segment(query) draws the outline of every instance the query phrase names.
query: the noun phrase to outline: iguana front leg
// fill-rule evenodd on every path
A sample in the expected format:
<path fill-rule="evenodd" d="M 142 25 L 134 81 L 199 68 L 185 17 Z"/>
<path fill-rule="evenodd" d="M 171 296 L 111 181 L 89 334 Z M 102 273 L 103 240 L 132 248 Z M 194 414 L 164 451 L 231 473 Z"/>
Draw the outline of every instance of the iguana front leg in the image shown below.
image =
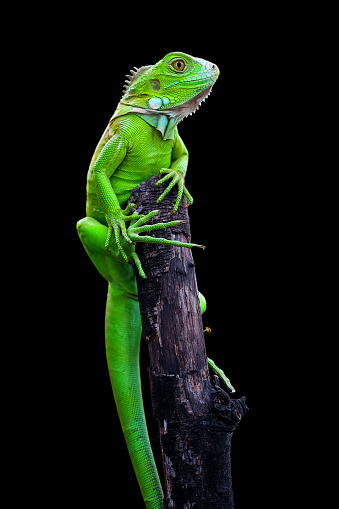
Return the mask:
<path fill-rule="evenodd" d="M 195 247 L 205 247 L 200 245 L 175 241 L 148 236 L 141 236 L 140 233 L 148 232 L 154 230 L 177 225 L 179 221 L 173 221 L 151 225 L 144 225 L 148 220 L 159 212 L 158 210 L 152 211 L 145 216 L 136 213 L 128 215 L 135 204 L 130 204 L 123 210 L 120 206 L 119 202 L 110 182 L 110 178 L 125 156 L 127 152 L 128 142 L 122 133 L 120 133 L 110 139 L 101 152 L 94 166 L 95 184 L 98 198 L 105 215 L 108 227 L 108 231 L 105 246 L 106 250 L 110 251 L 111 240 L 114 236 L 114 243 L 125 262 L 134 261 L 141 276 L 146 277 L 134 249 L 128 249 L 128 244 L 132 244 L 136 242 L 142 242 L 164 244 L 190 248 Z M 188 165 L 184 153 L 181 146 L 177 144 L 177 149 L 172 152 L 178 155 L 176 162 L 175 160 L 173 164 L 183 168 Z M 131 225 L 127 228 L 125 223 L 131 221 Z M 122 246 L 125 240 L 125 247 Z M 175 169 L 170 171 L 180 171 Z"/>
<path fill-rule="evenodd" d="M 193 198 L 188 191 L 185 185 L 185 176 L 187 171 L 188 159 L 188 151 L 176 129 L 175 134 L 175 142 L 172 154 L 172 161 L 171 168 L 168 169 L 164 168 L 160 170 L 160 174 L 165 176 L 158 181 L 157 186 L 170 179 L 172 180 L 163 193 L 158 197 L 157 203 L 160 203 L 163 199 L 175 185 L 178 185 L 178 195 L 173 210 L 173 214 L 177 211 L 183 194 L 185 194 L 187 201 L 187 207 L 193 203 Z"/>

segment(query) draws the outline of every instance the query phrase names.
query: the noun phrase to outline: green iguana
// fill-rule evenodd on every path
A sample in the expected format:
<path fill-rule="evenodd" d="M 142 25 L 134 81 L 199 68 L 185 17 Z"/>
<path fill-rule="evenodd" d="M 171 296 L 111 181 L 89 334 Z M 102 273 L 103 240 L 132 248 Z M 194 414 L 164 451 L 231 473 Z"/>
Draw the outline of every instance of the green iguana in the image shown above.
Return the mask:
<path fill-rule="evenodd" d="M 158 200 L 159 203 L 174 186 L 178 185 L 178 193 L 173 212 L 177 211 L 182 195 L 186 195 L 188 205 L 192 204 L 193 199 L 185 187 L 185 177 L 188 161 L 188 152 L 178 133 L 177 124 L 188 115 L 193 113 L 208 96 L 219 75 L 219 69 L 215 64 L 180 52 L 175 52 L 167 55 L 155 65 L 132 69 L 125 86 L 125 91 L 95 151 L 88 171 L 86 217 L 76 224 L 82 244 L 98 271 L 109 282 L 105 326 L 105 338 L 108 367 L 119 417 L 130 455 L 146 507 L 150 509 L 163 509 L 163 493 L 155 465 L 146 427 L 140 384 L 139 352 L 141 335 L 141 325 L 134 265 L 141 276 L 146 277 L 134 247 L 135 242 L 150 242 L 191 248 L 197 245 L 177 242 L 140 234 L 178 224 L 178 220 L 147 226 L 147 221 L 159 212 L 151 211 L 144 216 L 132 211 L 133 205 L 128 202 L 132 189 L 142 182 L 159 173 L 163 175 L 158 184 L 170 180 L 169 184 Z M 229 389 L 234 390 L 223 372 L 209 359 L 210 366 L 222 377 Z M 201 311 L 206 309 L 206 301 L 200 293 Z"/>

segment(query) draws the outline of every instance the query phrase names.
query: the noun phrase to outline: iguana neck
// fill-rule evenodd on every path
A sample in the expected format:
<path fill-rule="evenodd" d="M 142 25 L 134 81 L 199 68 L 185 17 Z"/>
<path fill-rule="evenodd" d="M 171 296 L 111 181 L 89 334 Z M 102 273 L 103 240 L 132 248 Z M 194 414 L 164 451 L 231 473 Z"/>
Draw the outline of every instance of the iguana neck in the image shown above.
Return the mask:
<path fill-rule="evenodd" d="M 205 90 L 185 103 L 176 107 L 159 111 L 139 107 L 128 104 L 123 101 L 120 101 L 115 112 L 111 118 L 111 122 L 118 117 L 129 113 L 133 113 L 144 119 L 148 123 L 159 130 L 164 140 L 170 139 L 174 139 L 174 132 L 176 125 L 189 115 L 193 114 L 212 91 L 212 85 Z"/>

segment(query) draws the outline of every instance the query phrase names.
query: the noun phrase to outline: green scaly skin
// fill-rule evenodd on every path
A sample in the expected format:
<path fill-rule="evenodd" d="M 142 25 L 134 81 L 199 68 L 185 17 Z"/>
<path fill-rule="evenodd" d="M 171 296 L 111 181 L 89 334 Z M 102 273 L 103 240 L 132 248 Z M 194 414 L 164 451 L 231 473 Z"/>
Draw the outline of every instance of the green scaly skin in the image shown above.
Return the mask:
<path fill-rule="evenodd" d="M 178 185 L 178 193 L 173 212 L 174 214 L 184 193 L 189 206 L 194 201 L 184 184 L 188 161 L 188 152 L 178 133 L 177 125 L 187 114 L 192 114 L 209 93 L 219 74 L 218 68 L 214 64 L 176 51 L 167 55 L 156 64 L 131 71 L 124 94 L 95 151 L 88 171 L 86 217 L 76 224 L 82 244 L 98 271 L 109 282 L 105 324 L 105 338 L 108 367 L 115 400 L 123 432 L 145 504 L 148 509 L 163 509 L 163 494 L 148 437 L 141 392 L 139 366 L 139 353 L 141 334 L 141 323 L 134 266 L 143 278 L 145 276 L 134 247 L 135 242 L 164 243 L 190 248 L 197 244 L 188 244 L 142 235 L 152 230 L 169 227 L 179 222 L 175 221 L 147 226 L 147 221 L 159 211 L 151 211 L 144 216 L 132 211 L 133 204 L 127 205 L 132 189 L 142 182 L 159 173 L 164 175 L 158 183 L 169 181 L 169 185 L 157 201 L 160 202 L 173 186 Z M 206 307 L 205 299 L 200 295 L 202 313 Z"/>

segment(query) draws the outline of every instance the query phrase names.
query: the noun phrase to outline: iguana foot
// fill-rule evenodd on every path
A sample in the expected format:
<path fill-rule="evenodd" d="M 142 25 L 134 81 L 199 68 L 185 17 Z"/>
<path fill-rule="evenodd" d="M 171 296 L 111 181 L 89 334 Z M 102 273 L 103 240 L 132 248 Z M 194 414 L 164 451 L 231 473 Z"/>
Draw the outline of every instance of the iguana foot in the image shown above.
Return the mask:
<path fill-rule="evenodd" d="M 223 370 L 222 370 L 215 365 L 214 361 L 209 358 L 207 358 L 207 361 L 210 368 L 219 376 L 226 386 L 229 392 L 233 393 L 236 391 L 235 390 L 230 381 L 226 376 Z"/>
<path fill-rule="evenodd" d="M 175 185 L 178 185 L 178 193 L 176 201 L 173 210 L 173 214 L 177 211 L 183 194 L 185 194 L 187 201 L 186 208 L 193 203 L 193 198 L 188 191 L 184 184 L 184 173 L 180 170 L 164 168 L 160 170 L 160 175 L 165 174 L 165 176 L 158 181 L 156 185 L 157 186 L 172 178 L 171 182 L 157 200 L 157 203 L 160 203 L 163 199 Z"/>
<path fill-rule="evenodd" d="M 183 242 L 145 235 L 141 235 L 139 234 L 177 225 L 184 222 L 179 220 L 164 223 L 148 224 L 144 224 L 161 211 L 155 210 L 142 217 L 136 212 L 134 213 L 135 217 L 134 220 L 132 215 L 130 226 L 127 229 L 127 234 L 133 243 L 140 242 L 152 243 L 166 245 L 173 245 L 173 246 L 190 248 L 195 247 L 199 247 L 205 250 L 205 246 L 191 243 L 185 243 Z M 140 276 L 144 278 L 146 277 L 137 254 L 134 251 L 131 256 L 137 266 Z"/>

